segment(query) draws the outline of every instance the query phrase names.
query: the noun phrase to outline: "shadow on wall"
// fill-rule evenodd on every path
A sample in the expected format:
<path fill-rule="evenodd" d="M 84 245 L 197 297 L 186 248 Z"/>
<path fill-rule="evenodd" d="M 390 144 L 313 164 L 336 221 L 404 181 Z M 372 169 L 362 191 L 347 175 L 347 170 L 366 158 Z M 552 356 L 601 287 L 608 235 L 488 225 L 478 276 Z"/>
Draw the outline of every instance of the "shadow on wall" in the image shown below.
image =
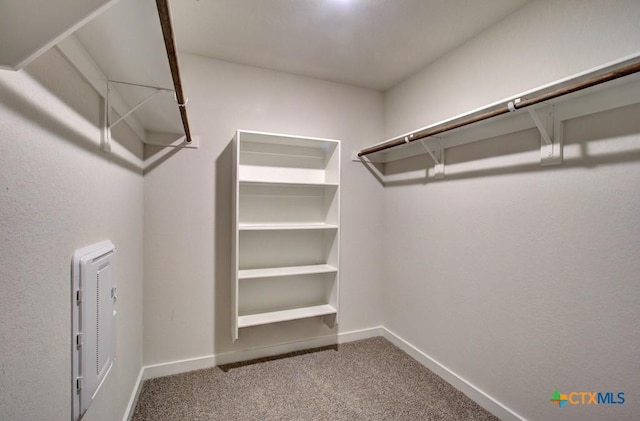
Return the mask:
<path fill-rule="evenodd" d="M 226 334 L 229 341 L 231 336 L 231 324 L 229 303 L 231 296 L 231 247 L 232 229 L 231 225 L 232 217 L 232 204 L 233 144 L 229 142 L 216 160 L 216 170 L 214 188 L 215 205 L 214 210 L 215 231 L 214 258 L 215 265 L 214 274 L 214 294 L 213 298 L 214 306 L 214 354 L 222 352 L 221 344 L 227 341 L 221 335 Z"/>
<path fill-rule="evenodd" d="M 67 84 L 61 86 L 56 78 L 51 78 L 50 73 L 54 73 L 58 70 L 66 72 L 76 72 L 73 68 L 60 57 L 51 52 L 30 64 L 23 72 L 22 78 L 19 83 L 11 84 L 5 79 L 0 79 L 0 97 L 4 106 L 59 139 L 64 140 L 83 150 L 94 154 L 135 173 L 141 173 L 142 167 L 135 161 L 142 158 L 142 149 L 140 143 L 127 126 L 116 127 L 112 134 L 112 141 L 116 142 L 135 158 L 121 156 L 118 152 L 106 153 L 100 150 L 101 134 L 100 129 L 104 103 L 98 93 L 78 75 Z M 18 142 L 26 139 L 13 139 Z"/>
<path fill-rule="evenodd" d="M 148 144 L 144 144 L 144 159 L 145 165 L 143 174 L 146 175 L 150 173 L 157 168 L 163 163 L 184 149 L 185 148 L 173 148 Z"/>
<path fill-rule="evenodd" d="M 540 135 L 536 129 L 530 129 L 447 149 L 445 163 L 445 179 L 435 179 L 429 175 L 434 164 L 427 153 L 383 164 L 377 163 L 363 164 L 380 183 L 387 187 L 424 184 L 482 177 L 504 175 L 537 171 L 558 171 L 581 167 L 587 168 L 640 161 L 640 121 L 636 118 L 640 112 L 640 103 L 566 121 L 564 127 L 563 164 L 545 167 L 540 165 Z"/>

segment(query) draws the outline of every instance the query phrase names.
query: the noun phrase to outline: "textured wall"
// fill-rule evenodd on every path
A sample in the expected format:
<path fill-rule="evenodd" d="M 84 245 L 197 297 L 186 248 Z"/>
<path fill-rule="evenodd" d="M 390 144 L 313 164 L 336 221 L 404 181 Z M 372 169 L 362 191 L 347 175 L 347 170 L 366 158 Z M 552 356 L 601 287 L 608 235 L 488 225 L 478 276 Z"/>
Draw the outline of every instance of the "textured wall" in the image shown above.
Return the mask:
<path fill-rule="evenodd" d="M 180 61 L 189 101 L 192 131 L 200 137 L 200 150 L 180 150 L 145 173 L 145 282 L 144 287 L 145 365 L 335 334 L 316 319 L 304 320 L 242 330 L 237 344 L 232 346 L 230 338 L 230 238 L 231 163 L 226 148 L 236 130 L 242 129 L 342 139 L 342 147 L 341 309 L 339 332 L 381 325 L 382 244 L 378 241 L 382 224 L 382 188 L 361 165 L 350 162 L 350 152 L 380 137 L 382 117 L 382 95 L 374 91 L 183 54 Z M 156 159 L 159 151 L 147 147 L 148 159 Z"/>
<path fill-rule="evenodd" d="M 528 2 L 524 7 L 387 92 L 385 98 L 385 133 L 388 138 L 431 124 L 594 67 L 640 51 L 640 32 L 637 27 L 640 20 L 640 3 L 635 0 L 539 0 Z"/>
<path fill-rule="evenodd" d="M 640 125 L 637 118 L 640 106 L 636 105 L 569 121 L 565 126 L 565 163 L 559 167 L 539 168 L 539 134 L 532 130 L 447 150 L 447 178 L 441 182 L 400 182 L 385 188 L 386 326 L 528 420 L 570 420 L 635 419 L 640 410 L 638 391 L 640 331 L 633 321 L 640 318 L 640 282 L 640 215 Z M 640 45 L 640 3 L 632 1 L 535 1 L 389 92 L 386 98 L 386 129 L 389 136 L 411 130 L 634 52 Z M 571 391 L 625 391 L 626 405 L 571 406 L 560 409 L 548 402 L 555 388 L 566 394 Z M 425 166 L 424 156 L 388 165 L 388 173 L 404 174 Z"/>
<path fill-rule="evenodd" d="M 56 51 L 50 51 L 19 72 L 0 71 L 0 286 L 0 418 L 10 420 L 68 420 L 71 415 L 71 256 L 76 249 L 105 239 L 111 239 L 119 250 L 115 276 L 118 284 L 117 359 L 115 366 L 86 416 L 85 420 L 121 420 L 140 369 L 142 356 L 142 239 L 143 183 L 141 171 L 142 146 L 123 125 L 114 133 L 113 154 L 105 155 L 98 150 L 100 103 L 96 93 Z"/>

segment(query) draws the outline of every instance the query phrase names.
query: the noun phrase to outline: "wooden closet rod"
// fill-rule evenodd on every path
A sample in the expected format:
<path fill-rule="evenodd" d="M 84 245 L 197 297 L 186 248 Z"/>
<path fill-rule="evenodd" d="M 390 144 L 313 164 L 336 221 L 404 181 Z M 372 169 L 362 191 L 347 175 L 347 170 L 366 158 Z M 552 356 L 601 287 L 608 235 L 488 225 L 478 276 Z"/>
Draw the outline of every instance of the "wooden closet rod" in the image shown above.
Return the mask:
<path fill-rule="evenodd" d="M 187 144 L 192 141 L 187 115 L 186 102 L 181 82 L 174 36 L 169 5 L 167 0 L 156 0 L 157 7 L 161 25 L 164 41 L 168 58 L 178 105 L 185 133 Z"/>
<path fill-rule="evenodd" d="M 362 150 L 358 153 L 358 157 L 360 157 L 388 149 L 421 139 L 433 136 L 482 121 L 517 110 L 566 95 L 597 85 L 636 73 L 640 72 L 640 61 L 639 61 L 596 76 L 564 85 L 543 93 L 526 98 L 520 98 L 485 110 L 478 114 L 439 126 L 424 129 L 392 139 L 383 143 L 366 148 Z"/>

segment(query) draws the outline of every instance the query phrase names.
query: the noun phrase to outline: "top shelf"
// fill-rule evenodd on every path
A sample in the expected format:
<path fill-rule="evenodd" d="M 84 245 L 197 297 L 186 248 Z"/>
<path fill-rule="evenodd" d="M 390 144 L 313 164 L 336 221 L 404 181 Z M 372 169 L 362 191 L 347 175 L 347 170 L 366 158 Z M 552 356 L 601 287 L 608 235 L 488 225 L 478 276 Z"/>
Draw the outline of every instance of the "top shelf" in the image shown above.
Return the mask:
<path fill-rule="evenodd" d="M 238 134 L 241 142 L 261 143 L 273 146 L 277 145 L 284 146 L 303 147 L 301 148 L 328 150 L 333 149 L 340 143 L 338 140 L 301 136 L 294 136 L 274 133 L 240 130 Z"/>
<path fill-rule="evenodd" d="M 276 180 L 274 181 L 250 179 L 240 179 L 239 181 L 241 185 L 269 186 L 275 186 L 273 187 L 284 186 L 289 186 L 312 187 L 337 187 L 339 183 L 335 182 L 309 182 L 292 180 L 290 181 L 282 181 Z"/>

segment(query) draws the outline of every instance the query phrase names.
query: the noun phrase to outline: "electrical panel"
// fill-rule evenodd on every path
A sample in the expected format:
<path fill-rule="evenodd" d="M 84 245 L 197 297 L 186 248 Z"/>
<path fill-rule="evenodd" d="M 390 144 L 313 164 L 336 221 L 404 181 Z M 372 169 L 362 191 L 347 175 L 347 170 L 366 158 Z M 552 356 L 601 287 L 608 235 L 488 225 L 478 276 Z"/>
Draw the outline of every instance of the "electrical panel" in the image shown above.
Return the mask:
<path fill-rule="evenodd" d="M 114 277 L 115 247 L 110 240 L 80 249 L 74 253 L 72 267 L 72 373 L 73 421 L 80 420 L 93 400 L 111 369 L 115 359 L 115 325 L 117 292 Z"/>

